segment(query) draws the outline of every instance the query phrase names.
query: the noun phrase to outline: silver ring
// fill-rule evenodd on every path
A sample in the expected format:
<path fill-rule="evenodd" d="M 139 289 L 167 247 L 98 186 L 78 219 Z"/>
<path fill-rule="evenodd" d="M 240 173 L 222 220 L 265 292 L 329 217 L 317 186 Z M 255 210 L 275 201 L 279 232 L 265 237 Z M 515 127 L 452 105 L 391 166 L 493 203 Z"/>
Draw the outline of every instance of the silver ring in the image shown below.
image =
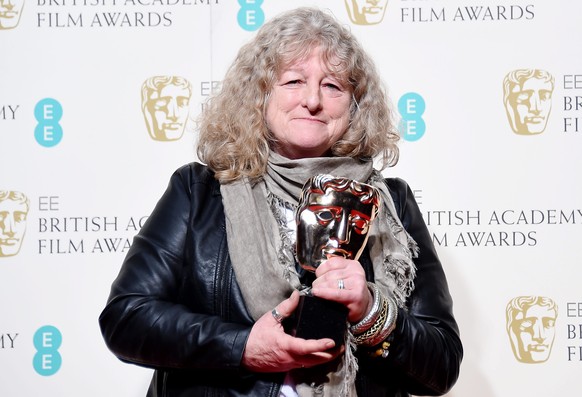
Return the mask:
<path fill-rule="evenodd" d="M 343 281 L 343 279 L 339 279 L 338 282 L 338 287 L 341 291 L 341 289 L 345 289 L 344 279 Z"/>
<path fill-rule="evenodd" d="M 279 313 L 276 308 L 274 308 L 271 313 L 274 319 L 279 323 L 281 323 L 284 318 L 284 316 Z"/>

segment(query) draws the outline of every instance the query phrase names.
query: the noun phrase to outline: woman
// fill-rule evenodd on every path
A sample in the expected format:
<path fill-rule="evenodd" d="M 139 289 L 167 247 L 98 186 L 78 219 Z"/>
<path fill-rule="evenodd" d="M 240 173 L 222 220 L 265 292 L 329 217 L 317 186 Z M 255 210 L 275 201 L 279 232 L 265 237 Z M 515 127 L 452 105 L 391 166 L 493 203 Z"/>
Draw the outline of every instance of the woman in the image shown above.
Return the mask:
<path fill-rule="evenodd" d="M 445 276 L 418 208 L 407 185 L 401 179 L 384 179 L 372 167 L 372 159 L 380 157 L 385 168 L 398 160 L 397 140 L 386 98 L 373 64 L 351 33 L 326 13 L 308 7 L 285 13 L 262 26 L 254 40 L 242 48 L 225 77 L 222 90 L 209 103 L 201 119 L 198 155 L 206 164 L 191 163 L 173 174 L 168 188 L 131 247 L 99 321 L 108 347 L 122 360 L 156 369 L 148 396 L 289 396 L 322 395 L 379 396 L 438 395 L 446 393 L 458 378 L 462 349 Z M 365 252 L 358 262 L 334 256 L 317 268 L 311 294 L 346 306 L 350 330 L 345 344 L 337 347 L 331 339 L 306 340 L 286 334 L 280 321 L 293 313 L 298 303 L 302 277 L 293 252 L 292 214 L 303 184 L 310 176 L 322 173 L 367 182 L 378 188 L 383 201 Z"/>

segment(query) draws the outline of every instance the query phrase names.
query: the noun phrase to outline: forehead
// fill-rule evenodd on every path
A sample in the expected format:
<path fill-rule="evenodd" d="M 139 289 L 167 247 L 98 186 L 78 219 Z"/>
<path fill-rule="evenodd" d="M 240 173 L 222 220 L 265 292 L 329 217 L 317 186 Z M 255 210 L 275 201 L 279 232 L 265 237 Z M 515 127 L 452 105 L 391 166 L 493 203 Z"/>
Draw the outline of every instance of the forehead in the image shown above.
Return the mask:
<path fill-rule="evenodd" d="M 529 307 L 524 311 L 524 317 L 540 317 L 538 318 L 545 317 L 552 317 L 552 318 L 556 317 L 556 314 L 554 310 L 549 308 L 548 306 L 534 305 Z"/>
<path fill-rule="evenodd" d="M 174 84 L 168 84 L 161 87 L 160 86 L 159 92 L 158 90 L 160 96 L 164 97 L 165 96 L 170 96 L 174 97 L 181 96 L 188 96 L 189 94 L 188 90 L 187 88 L 182 86 L 178 86 Z"/>
<path fill-rule="evenodd" d="M 10 199 L 5 199 L 7 200 L 0 201 L 0 211 L 5 211 L 14 212 L 19 211 L 23 212 L 27 212 L 27 208 L 25 203 L 15 201 Z"/>
<path fill-rule="evenodd" d="M 337 207 L 346 208 L 352 210 L 356 210 L 365 214 L 372 214 L 374 206 L 372 202 L 366 203 L 362 202 L 361 197 L 349 191 L 338 191 L 328 188 L 326 193 L 322 193 L 319 191 L 310 190 L 310 193 L 307 197 L 306 202 L 307 206 Z"/>
<path fill-rule="evenodd" d="M 317 57 L 319 60 L 319 65 L 326 73 L 339 79 L 346 80 L 348 79 L 348 72 L 345 63 L 340 61 L 338 56 L 334 55 L 331 51 L 327 51 L 327 52 L 317 45 L 316 47 L 300 48 L 295 49 L 286 54 L 281 57 L 277 71 L 279 75 L 288 71 L 293 70 L 301 71 L 306 70 L 311 57 Z"/>
<path fill-rule="evenodd" d="M 541 90 L 552 90 L 552 86 L 551 82 L 543 79 L 533 77 L 524 81 L 519 85 L 514 86 L 512 92 L 518 92 L 528 90 L 532 90 L 536 91 Z"/>

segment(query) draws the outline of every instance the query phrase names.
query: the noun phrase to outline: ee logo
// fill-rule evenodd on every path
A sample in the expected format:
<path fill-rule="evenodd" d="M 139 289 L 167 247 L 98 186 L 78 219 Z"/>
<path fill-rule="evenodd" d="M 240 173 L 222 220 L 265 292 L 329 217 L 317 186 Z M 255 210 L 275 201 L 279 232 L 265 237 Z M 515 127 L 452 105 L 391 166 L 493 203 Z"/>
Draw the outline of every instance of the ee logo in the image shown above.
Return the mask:
<path fill-rule="evenodd" d="M 52 98 L 46 98 L 39 101 L 36 105 L 34 111 L 35 118 L 38 123 L 36 126 L 34 133 L 36 141 L 42 146 L 47 147 L 52 147 L 58 144 L 61 140 L 63 136 L 63 131 L 61 126 L 59 123 L 63 114 L 63 110 L 61 104 L 56 100 Z"/>
<path fill-rule="evenodd" d="M 238 24 L 245 30 L 250 31 L 255 31 L 264 23 L 265 17 L 264 13 L 261 7 L 263 0 L 238 0 L 241 7 L 237 15 Z"/>
<path fill-rule="evenodd" d="M 40 328 L 35 332 L 33 339 L 34 346 L 37 352 L 33 358 L 33 367 L 38 374 L 44 376 L 50 376 L 59 371 L 62 363 L 62 358 L 58 350 L 62 343 L 62 336 L 59 330 L 53 326 L 48 325 Z"/>
<path fill-rule="evenodd" d="M 403 95 L 398 102 L 398 109 L 402 118 L 400 122 L 399 129 L 401 131 L 403 139 L 407 141 L 417 141 L 423 136 L 426 130 L 426 124 L 422 117 L 426 107 L 425 102 L 421 95 L 411 92 Z"/>

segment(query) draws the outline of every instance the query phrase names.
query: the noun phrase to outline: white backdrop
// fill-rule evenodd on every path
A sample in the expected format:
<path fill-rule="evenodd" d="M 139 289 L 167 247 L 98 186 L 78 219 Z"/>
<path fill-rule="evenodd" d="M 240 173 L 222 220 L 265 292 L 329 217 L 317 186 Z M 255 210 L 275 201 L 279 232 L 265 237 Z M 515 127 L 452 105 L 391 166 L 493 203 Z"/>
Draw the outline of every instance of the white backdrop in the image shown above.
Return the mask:
<path fill-rule="evenodd" d="M 119 362 L 105 347 L 96 321 L 131 240 L 165 188 L 170 175 L 178 166 L 194 160 L 195 118 L 211 87 L 217 87 L 239 47 L 250 39 L 262 21 L 296 5 L 318 5 L 348 24 L 377 62 L 395 108 L 403 97 L 402 118 L 416 120 L 415 130 L 403 130 L 400 164 L 384 173 L 404 178 L 413 188 L 432 233 L 448 277 L 466 353 L 458 383 L 448 397 L 483 397 L 579 395 L 582 363 L 582 294 L 579 287 L 581 255 L 582 195 L 578 174 L 582 167 L 582 104 L 582 48 L 580 44 L 582 4 L 565 0 L 401 0 L 379 1 L 380 13 L 352 22 L 346 1 L 207 0 L 0 0 L 0 190 L 26 195 L 25 216 L 5 208 L 15 199 L 0 200 L 0 396 L 144 396 L 152 371 Z M 513 353 L 506 327 L 506 304 L 520 295 L 550 297 L 558 306 L 556 322 L 550 326 L 555 334 L 546 362 L 523 363 Z M 152 76 L 180 76 L 190 82 L 191 92 L 184 134 L 177 140 L 158 141 L 149 136 L 141 105 L 141 85 Z M 553 91 L 540 104 L 550 113 L 537 135 L 513 132 L 504 107 L 503 79 L 516 69 L 545 70 L 554 77 Z"/>

